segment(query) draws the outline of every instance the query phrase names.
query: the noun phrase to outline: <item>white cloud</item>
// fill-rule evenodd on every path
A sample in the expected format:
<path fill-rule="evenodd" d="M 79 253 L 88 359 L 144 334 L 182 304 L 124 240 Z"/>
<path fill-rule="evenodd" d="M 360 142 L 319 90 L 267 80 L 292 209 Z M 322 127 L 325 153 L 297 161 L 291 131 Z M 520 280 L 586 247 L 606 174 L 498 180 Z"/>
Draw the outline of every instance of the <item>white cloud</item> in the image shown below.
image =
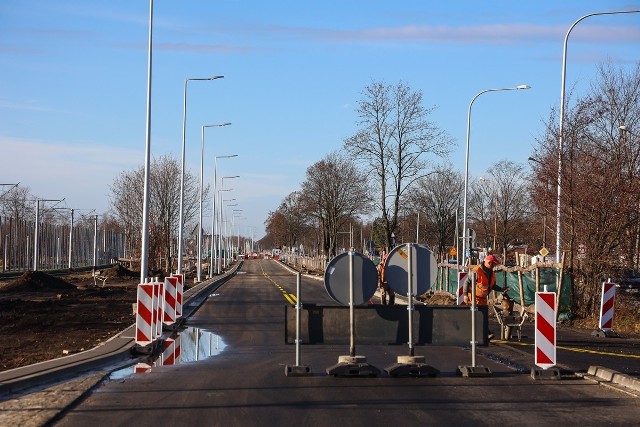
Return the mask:
<path fill-rule="evenodd" d="M 90 143 L 75 145 L 57 142 L 31 140 L 0 136 L 0 150 L 3 160 L 2 181 L 17 182 L 30 187 L 33 194 L 40 197 L 65 198 L 68 206 L 76 208 L 93 208 L 100 212 L 108 211 L 109 205 L 108 195 L 110 183 L 124 170 L 129 170 L 139 166 L 143 161 L 144 154 L 139 151 Z"/>

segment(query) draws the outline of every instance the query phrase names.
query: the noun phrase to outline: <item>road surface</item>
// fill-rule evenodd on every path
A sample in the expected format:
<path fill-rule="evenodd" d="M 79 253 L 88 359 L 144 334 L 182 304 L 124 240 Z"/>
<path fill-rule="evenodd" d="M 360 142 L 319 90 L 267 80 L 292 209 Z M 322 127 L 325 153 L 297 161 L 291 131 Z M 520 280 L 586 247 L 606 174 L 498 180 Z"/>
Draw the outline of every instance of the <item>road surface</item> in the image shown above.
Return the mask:
<path fill-rule="evenodd" d="M 296 276 L 272 260 L 250 260 L 244 262 L 238 274 L 217 290 L 188 321 L 188 326 L 215 335 L 218 349 L 214 356 L 195 362 L 152 368 L 149 373 L 123 376 L 103 383 L 79 403 L 62 414 L 55 424 L 61 426 L 141 425 L 242 426 L 324 426 L 503 425 L 534 426 L 555 424 L 578 425 L 637 425 L 640 413 L 637 397 L 576 376 L 568 376 L 558 380 L 533 380 L 528 372 L 522 373 L 499 357 L 478 356 L 478 364 L 487 367 L 494 374 L 490 377 L 463 377 L 456 374 L 457 366 L 471 364 L 470 351 L 460 347 L 416 346 L 416 355 L 425 356 L 425 362 L 441 371 L 437 377 L 391 377 L 383 373 L 376 377 L 336 377 L 327 375 L 326 369 L 337 363 L 339 356 L 350 354 L 346 346 L 301 346 L 301 364 L 311 368 L 312 376 L 294 377 L 285 375 L 285 366 L 295 364 L 295 346 L 284 344 L 284 307 L 295 290 Z M 367 362 L 381 370 L 393 364 L 398 356 L 408 355 L 406 346 L 358 346 L 356 342 L 357 354 L 366 356 Z M 322 282 L 302 277 L 303 301 L 327 304 L 331 303 Z M 490 346 L 480 350 L 484 354 L 492 354 Z"/>

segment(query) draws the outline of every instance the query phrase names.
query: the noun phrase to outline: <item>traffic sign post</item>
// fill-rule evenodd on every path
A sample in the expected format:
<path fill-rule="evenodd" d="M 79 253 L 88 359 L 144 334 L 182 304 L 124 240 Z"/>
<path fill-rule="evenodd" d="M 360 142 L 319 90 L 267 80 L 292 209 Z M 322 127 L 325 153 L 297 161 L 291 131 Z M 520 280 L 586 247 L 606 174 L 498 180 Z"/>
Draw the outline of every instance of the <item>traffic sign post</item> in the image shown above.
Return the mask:
<path fill-rule="evenodd" d="M 301 321 L 300 315 L 301 309 L 301 273 L 297 271 L 296 276 L 296 337 L 295 341 L 296 351 L 296 362 L 294 366 L 286 365 L 285 368 L 285 376 L 307 376 L 311 375 L 311 366 L 300 365 L 300 347 L 301 341 L 300 337 Z"/>
<path fill-rule="evenodd" d="M 472 291 L 470 308 L 471 312 L 471 340 L 470 342 L 471 346 L 472 362 L 471 366 L 458 366 L 457 370 L 457 374 L 466 377 L 489 377 L 493 375 L 490 369 L 482 365 L 478 366 L 476 364 L 476 349 L 477 345 L 476 330 L 476 314 L 478 310 L 477 307 L 475 292 L 476 286 L 476 275 L 475 271 L 471 271 L 471 287 Z"/>
<path fill-rule="evenodd" d="M 355 346 L 355 335 L 354 306 L 368 302 L 374 294 L 377 287 L 377 270 L 373 262 L 367 257 L 352 250 L 333 258 L 327 266 L 324 277 L 325 287 L 332 299 L 339 303 L 349 306 L 350 340 L 350 354 L 339 356 L 338 363 L 326 369 L 327 374 L 335 376 L 376 376 L 380 373 L 379 369 L 367 363 L 365 356 L 356 355 Z"/>
<path fill-rule="evenodd" d="M 439 374 L 438 370 L 426 364 L 424 356 L 414 356 L 413 329 L 414 296 L 422 294 L 428 291 L 437 278 L 437 264 L 432 252 L 425 246 L 412 243 L 396 247 L 389 254 L 385 262 L 385 277 L 390 287 L 397 293 L 403 293 L 406 289 L 408 317 L 409 356 L 398 356 L 396 363 L 384 369 L 392 376 L 435 376 Z"/>

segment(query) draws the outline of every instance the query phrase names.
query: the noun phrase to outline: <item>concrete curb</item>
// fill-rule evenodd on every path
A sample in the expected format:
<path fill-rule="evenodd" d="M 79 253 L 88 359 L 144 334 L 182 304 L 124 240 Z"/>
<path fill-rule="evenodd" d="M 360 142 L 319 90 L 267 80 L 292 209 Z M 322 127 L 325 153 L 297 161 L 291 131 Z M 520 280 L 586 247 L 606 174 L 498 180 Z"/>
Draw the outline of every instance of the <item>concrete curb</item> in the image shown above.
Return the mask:
<path fill-rule="evenodd" d="M 635 378 L 611 369 L 600 366 L 590 366 L 586 375 L 599 379 L 600 381 L 614 384 L 622 386 L 640 393 L 640 379 Z"/>

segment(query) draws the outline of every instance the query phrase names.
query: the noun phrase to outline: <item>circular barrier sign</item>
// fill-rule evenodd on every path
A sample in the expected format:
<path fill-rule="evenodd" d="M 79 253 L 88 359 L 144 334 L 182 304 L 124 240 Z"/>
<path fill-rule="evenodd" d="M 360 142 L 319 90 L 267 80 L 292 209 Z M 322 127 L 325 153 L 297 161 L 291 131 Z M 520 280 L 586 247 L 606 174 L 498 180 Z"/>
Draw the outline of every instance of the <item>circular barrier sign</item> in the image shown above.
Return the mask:
<path fill-rule="evenodd" d="M 409 264 L 411 264 L 411 273 L 412 278 L 411 287 L 411 291 L 412 295 L 420 295 L 428 291 L 437 278 L 437 264 L 434 256 L 431 250 L 427 246 L 416 244 L 405 244 L 394 248 L 389 254 L 385 262 L 385 278 L 391 288 L 396 292 L 403 295 L 407 295 L 409 287 L 408 278 Z M 411 263 L 409 263 L 409 253 L 411 253 Z"/>
<path fill-rule="evenodd" d="M 369 302 L 377 288 L 377 281 L 378 275 L 377 270 L 373 262 L 367 257 L 360 253 L 354 252 L 346 252 L 337 256 L 330 261 L 325 271 L 324 280 L 325 287 L 330 297 L 335 301 L 343 305 L 350 305 L 350 256 L 353 260 L 353 285 L 354 305 L 361 305 Z"/>

